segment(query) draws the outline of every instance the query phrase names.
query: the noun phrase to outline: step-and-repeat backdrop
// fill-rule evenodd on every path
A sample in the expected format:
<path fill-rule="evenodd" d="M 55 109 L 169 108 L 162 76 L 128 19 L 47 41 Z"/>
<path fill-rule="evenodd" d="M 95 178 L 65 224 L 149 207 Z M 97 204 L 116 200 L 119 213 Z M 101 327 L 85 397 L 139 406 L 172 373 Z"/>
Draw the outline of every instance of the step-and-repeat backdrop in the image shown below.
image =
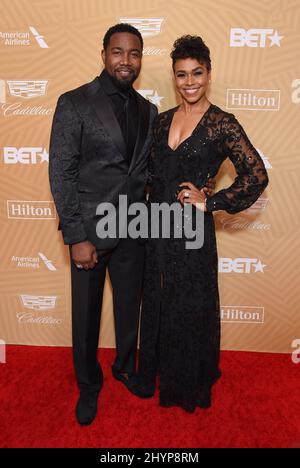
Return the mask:
<path fill-rule="evenodd" d="M 68 252 L 57 229 L 58 220 L 48 183 L 48 158 L 50 129 L 58 95 L 91 80 L 103 69 L 100 56 L 103 35 L 110 26 L 119 22 L 131 23 L 140 30 L 145 40 L 142 73 L 134 87 L 162 111 L 176 105 L 177 99 L 173 86 L 170 53 L 174 40 L 184 34 L 200 34 L 211 49 L 212 65 L 211 101 L 236 115 L 263 158 L 269 174 L 270 184 L 259 200 L 248 210 L 233 216 L 221 211 L 215 214 L 218 240 L 223 349 L 280 352 L 290 352 L 300 336 L 299 287 L 300 229 L 300 154 L 300 55 L 300 0 L 253 0 L 244 3 L 237 0 L 198 1 L 168 0 L 1 0 L 0 35 L 0 165 L 1 171 L 0 230 L 0 338 L 7 343 L 43 345 L 71 345 L 71 323 L 70 276 Z M 104 299 L 100 342 L 103 347 L 115 346 L 111 286 L 107 277 Z M 230 184 L 235 174 L 231 162 L 225 162 L 218 177 L 217 190 Z"/>

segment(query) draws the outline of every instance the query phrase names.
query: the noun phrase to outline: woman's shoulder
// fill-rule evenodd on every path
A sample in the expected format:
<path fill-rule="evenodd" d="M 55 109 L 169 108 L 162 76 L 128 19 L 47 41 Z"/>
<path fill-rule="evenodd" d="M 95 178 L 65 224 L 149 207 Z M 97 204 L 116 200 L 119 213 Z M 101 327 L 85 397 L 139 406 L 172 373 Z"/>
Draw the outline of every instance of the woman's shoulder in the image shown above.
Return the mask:
<path fill-rule="evenodd" d="M 224 110 L 215 104 L 211 103 L 211 104 L 207 113 L 207 118 L 217 124 L 219 123 L 220 125 L 228 123 L 233 123 L 237 121 L 236 117 L 231 113 Z M 158 114 L 155 120 L 156 125 L 160 126 L 164 124 L 164 122 L 168 122 L 176 111 L 179 106 L 175 106 Z"/>
<path fill-rule="evenodd" d="M 216 105 L 215 104 L 211 104 L 210 111 L 210 113 L 222 120 L 230 120 L 235 119 L 235 118 L 234 114 L 228 112 L 222 109 Z"/>
<path fill-rule="evenodd" d="M 178 106 L 176 106 L 174 107 L 169 109 L 163 112 L 159 113 L 157 118 L 163 120 L 167 117 L 173 114 L 176 110 L 177 108 L 178 110 Z"/>
<path fill-rule="evenodd" d="M 222 109 L 215 104 L 211 104 L 207 117 L 207 124 L 218 129 L 222 133 L 227 133 L 232 130 L 239 128 L 240 125 L 234 114 L 233 114 Z"/>
<path fill-rule="evenodd" d="M 168 121 L 170 117 L 175 111 L 178 107 L 179 106 L 177 106 L 160 113 L 156 116 L 155 122 L 155 126 L 162 126 Z"/>

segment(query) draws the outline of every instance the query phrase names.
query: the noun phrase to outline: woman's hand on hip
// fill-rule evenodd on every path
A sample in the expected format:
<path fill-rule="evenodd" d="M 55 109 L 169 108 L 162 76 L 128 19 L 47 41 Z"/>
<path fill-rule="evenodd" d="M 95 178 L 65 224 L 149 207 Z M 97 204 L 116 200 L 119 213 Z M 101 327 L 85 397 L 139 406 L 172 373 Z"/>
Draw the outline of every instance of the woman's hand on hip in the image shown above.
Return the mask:
<path fill-rule="evenodd" d="M 180 203 L 185 204 L 191 204 L 202 211 L 207 211 L 206 206 L 206 195 L 204 189 L 198 189 L 195 185 L 190 182 L 183 182 L 178 186 L 183 187 L 184 187 L 179 193 L 177 197 L 177 199 Z"/>

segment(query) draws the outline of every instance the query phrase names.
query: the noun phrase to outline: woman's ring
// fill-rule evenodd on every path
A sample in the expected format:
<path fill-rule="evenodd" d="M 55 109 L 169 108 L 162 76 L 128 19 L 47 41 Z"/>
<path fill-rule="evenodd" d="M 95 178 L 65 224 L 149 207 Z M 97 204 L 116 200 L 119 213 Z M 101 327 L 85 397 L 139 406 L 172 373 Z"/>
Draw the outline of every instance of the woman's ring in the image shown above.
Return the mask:
<path fill-rule="evenodd" d="M 189 192 L 184 192 L 184 196 L 185 198 L 189 198 L 190 195 Z"/>
<path fill-rule="evenodd" d="M 78 269 L 82 269 L 84 267 L 82 265 L 78 264 L 76 264 L 76 266 Z"/>

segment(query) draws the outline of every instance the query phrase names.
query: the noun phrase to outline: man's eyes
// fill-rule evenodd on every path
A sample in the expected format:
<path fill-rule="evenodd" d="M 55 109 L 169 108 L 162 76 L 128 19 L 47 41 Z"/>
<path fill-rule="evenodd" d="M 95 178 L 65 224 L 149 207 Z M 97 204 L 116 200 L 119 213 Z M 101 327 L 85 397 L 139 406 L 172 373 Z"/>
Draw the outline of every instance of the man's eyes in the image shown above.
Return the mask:
<path fill-rule="evenodd" d="M 140 56 L 141 55 L 137 52 L 134 52 L 130 53 L 131 56 L 135 58 L 139 58 Z M 113 55 L 120 55 L 121 53 L 121 51 L 113 51 Z"/>

